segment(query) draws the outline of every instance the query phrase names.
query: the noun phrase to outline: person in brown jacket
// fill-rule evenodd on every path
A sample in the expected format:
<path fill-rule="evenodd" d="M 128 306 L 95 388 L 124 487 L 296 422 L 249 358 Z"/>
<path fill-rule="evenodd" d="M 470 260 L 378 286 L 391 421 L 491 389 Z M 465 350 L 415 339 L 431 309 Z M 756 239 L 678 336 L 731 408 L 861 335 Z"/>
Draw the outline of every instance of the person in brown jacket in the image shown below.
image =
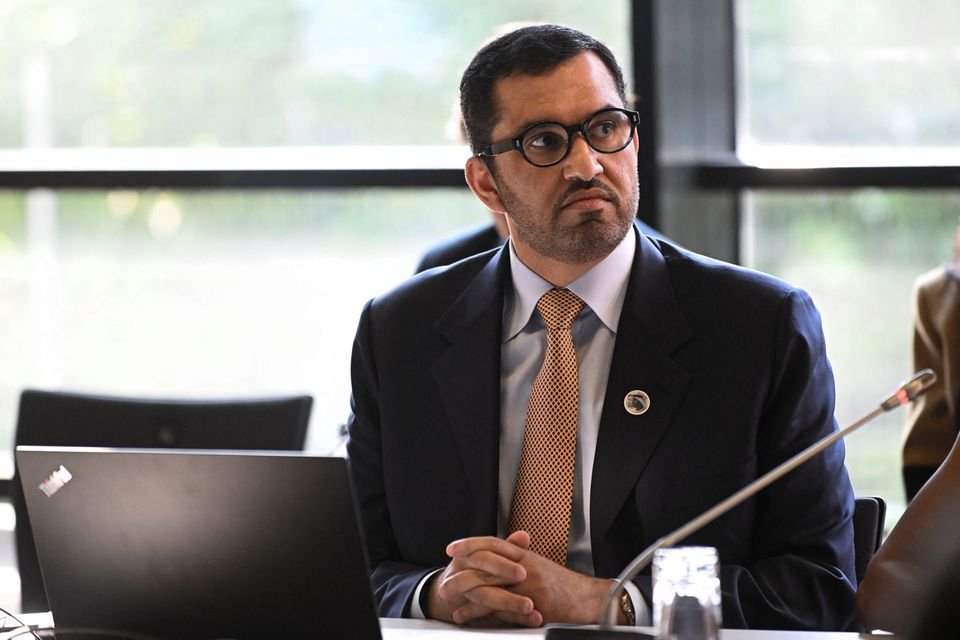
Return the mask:
<path fill-rule="evenodd" d="M 916 280 L 914 290 L 914 316 L 913 357 L 914 370 L 930 368 L 938 374 L 940 382 L 907 408 L 907 422 L 902 448 L 902 471 L 907 500 L 911 500 L 943 461 L 957 437 L 960 422 L 957 405 L 960 400 L 960 226 L 955 234 L 954 261 L 922 275 Z"/>

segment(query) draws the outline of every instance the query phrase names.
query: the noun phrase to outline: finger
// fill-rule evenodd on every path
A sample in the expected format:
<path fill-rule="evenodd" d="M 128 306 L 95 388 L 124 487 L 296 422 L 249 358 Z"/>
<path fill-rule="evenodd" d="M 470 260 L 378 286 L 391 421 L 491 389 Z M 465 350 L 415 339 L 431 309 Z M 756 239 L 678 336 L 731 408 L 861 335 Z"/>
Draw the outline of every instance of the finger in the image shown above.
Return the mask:
<path fill-rule="evenodd" d="M 490 536 L 474 537 L 457 540 L 449 544 L 446 549 L 447 555 L 452 558 L 470 555 L 482 551 L 487 551 L 507 558 L 516 562 L 522 559 L 525 549 L 506 540 Z"/>
<path fill-rule="evenodd" d="M 471 603 L 456 610 L 453 615 L 454 620 L 457 624 L 473 626 L 499 627 L 504 626 L 516 626 L 537 627 L 542 626 L 544 622 L 542 613 L 536 610 L 526 614 L 520 614 L 509 612 L 491 612 L 481 607 L 474 609 L 475 605 Z M 474 615 L 478 612 L 488 611 L 487 615 Z"/>
<path fill-rule="evenodd" d="M 506 622 L 514 619 L 529 622 L 535 622 L 538 615 L 542 621 L 542 615 L 535 611 L 532 600 L 528 598 L 518 598 L 512 594 L 505 594 L 514 597 L 508 598 L 499 598 L 496 594 L 490 593 L 483 594 L 478 591 L 472 594 L 484 602 L 470 600 L 453 610 L 453 620 L 459 624 L 466 624 L 486 618 L 501 619 Z M 503 591 L 495 589 L 484 589 L 488 592 Z"/>
<path fill-rule="evenodd" d="M 529 533 L 523 530 L 519 530 L 510 534 L 506 539 L 506 541 L 511 543 L 524 549 L 529 549 L 531 541 Z"/>
<path fill-rule="evenodd" d="M 508 624 L 495 618 L 492 614 L 484 617 L 474 619 L 463 625 L 469 628 L 503 628 L 508 626 Z"/>
<path fill-rule="evenodd" d="M 518 614 L 510 612 L 493 612 L 490 617 L 502 623 L 513 626 L 539 627 L 543 625 L 544 621 L 542 613 L 535 610 L 527 614 Z"/>
<path fill-rule="evenodd" d="M 483 550 L 466 556 L 455 557 L 448 566 L 448 576 L 465 571 L 475 571 L 490 576 L 489 582 L 498 584 L 519 582 L 525 579 L 528 571 L 519 562 L 508 559 L 498 554 Z"/>
<path fill-rule="evenodd" d="M 466 606 L 470 602 L 492 611 L 499 611 L 523 614 L 529 613 L 535 608 L 532 598 L 526 595 L 515 593 L 504 588 L 492 586 L 481 586 L 462 593 L 463 598 L 468 601 L 459 606 Z"/>
<path fill-rule="evenodd" d="M 514 614 L 500 614 L 492 613 L 486 616 L 474 619 L 463 625 L 469 628 L 501 628 L 522 626 L 531 627 L 538 627 L 543 625 L 543 618 L 539 611 L 525 616 L 517 616 Z"/>
<path fill-rule="evenodd" d="M 494 611 L 476 604 L 469 602 L 455 609 L 452 613 L 453 622 L 460 625 L 483 626 L 495 626 L 501 624 L 493 616 Z"/>
<path fill-rule="evenodd" d="M 448 601 L 460 597 L 464 594 L 480 587 L 510 587 L 522 582 L 522 578 L 516 579 L 512 576 L 502 576 L 474 569 L 466 569 L 458 571 L 454 571 L 440 577 L 438 586 L 441 597 Z"/>

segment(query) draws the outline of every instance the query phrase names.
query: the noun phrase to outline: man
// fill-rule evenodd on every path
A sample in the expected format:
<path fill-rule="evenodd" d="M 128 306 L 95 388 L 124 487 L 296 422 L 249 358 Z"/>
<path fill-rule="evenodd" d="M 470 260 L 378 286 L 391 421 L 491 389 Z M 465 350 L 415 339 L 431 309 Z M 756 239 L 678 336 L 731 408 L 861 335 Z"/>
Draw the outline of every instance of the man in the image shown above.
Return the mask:
<path fill-rule="evenodd" d="M 420 275 L 368 303 L 362 314 L 352 356 L 353 393 L 348 448 L 381 616 L 425 616 L 462 624 L 594 623 L 613 578 L 639 551 L 834 429 L 834 388 L 818 315 L 806 294 L 769 277 L 697 256 L 642 235 L 633 224 L 638 201 L 636 113 L 627 111 L 622 73 L 608 48 L 582 32 L 545 24 L 516 30 L 480 49 L 461 81 L 461 105 L 472 151 L 465 173 L 470 187 L 487 208 L 505 213 L 511 240 L 502 248 Z M 685 541 L 717 547 L 722 566 L 723 616 L 726 627 L 845 629 L 853 622 L 855 593 L 851 518 L 854 501 L 839 444 Z M 619 622 L 648 621 L 650 574 L 638 577 L 620 603 Z"/>

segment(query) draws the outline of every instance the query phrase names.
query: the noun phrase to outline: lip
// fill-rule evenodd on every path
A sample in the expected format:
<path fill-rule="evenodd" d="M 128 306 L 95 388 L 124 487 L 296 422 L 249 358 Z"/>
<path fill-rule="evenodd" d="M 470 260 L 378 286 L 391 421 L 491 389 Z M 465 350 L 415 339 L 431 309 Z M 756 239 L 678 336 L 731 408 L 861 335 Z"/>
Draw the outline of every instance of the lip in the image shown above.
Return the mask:
<path fill-rule="evenodd" d="M 598 208 L 611 201 L 604 191 L 597 189 L 590 189 L 576 192 L 564 201 L 562 205 L 563 208 L 592 209 Z"/>

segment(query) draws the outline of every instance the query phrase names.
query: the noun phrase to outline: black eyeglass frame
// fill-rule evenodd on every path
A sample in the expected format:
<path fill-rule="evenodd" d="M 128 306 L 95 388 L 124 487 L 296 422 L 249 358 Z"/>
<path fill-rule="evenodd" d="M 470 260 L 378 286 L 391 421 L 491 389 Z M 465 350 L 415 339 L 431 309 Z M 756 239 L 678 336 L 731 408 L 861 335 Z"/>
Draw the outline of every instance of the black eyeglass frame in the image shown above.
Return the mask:
<path fill-rule="evenodd" d="M 616 153 L 627 147 L 635 134 L 639 121 L 639 112 L 624 108 L 609 107 L 597 111 L 578 124 L 567 125 L 557 122 L 548 121 L 535 123 L 525 128 L 517 135 L 511 139 L 491 144 L 480 150 L 476 155 L 482 157 L 491 157 L 511 151 L 518 151 L 527 162 L 534 166 L 544 168 L 554 166 L 562 162 L 568 157 L 573 145 L 574 135 L 579 132 L 590 148 L 600 153 L 609 154 Z M 562 156 L 556 160 L 547 164 L 540 164 L 533 161 L 527 156 L 523 148 L 522 142 L 524 138 L 531 130 L 549 125 L 554 125 L 567 132 L 567 147 Z M 590 140 L 586 128 L 587 124 L 602 114 L 613 111 L 620 112 L 627 115 L 631 129 L 623 145 L 613 150 L 605 150 L 597 148 Z"/>

